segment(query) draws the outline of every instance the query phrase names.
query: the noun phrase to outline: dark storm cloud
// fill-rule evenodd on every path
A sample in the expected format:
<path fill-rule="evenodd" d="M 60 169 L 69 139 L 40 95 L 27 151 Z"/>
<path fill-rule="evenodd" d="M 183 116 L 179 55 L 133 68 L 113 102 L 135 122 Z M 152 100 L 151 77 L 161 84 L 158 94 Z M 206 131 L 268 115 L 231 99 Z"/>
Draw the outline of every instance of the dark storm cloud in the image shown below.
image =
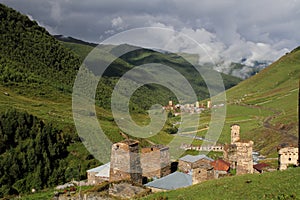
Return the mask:
<path fill-rule="evenodd" d="M 217 59 L 228 59 L 236 61 L 242 58 L 248 58 L 249 64 L 256 59 L 275 60 L 287 51 L 292 49 L 299 45 L 300 37 L 298 33 L 298 28 L 300 25 L 300 3 L 296 0 L 284 1 L 286 0 L 257 0 L 249 1 L 229 0 L 223 1 L 201 0 L 154 0 L 150 1 L 132 0 L 121 1 L 111 0 L 85 0 L 85 1 L 73 0 L 0 0 L 3 3 L 21 12 L 30 16 L 48 29 L 52 34 L 61 34 L 71 36 L 90 41 L 98 42 L 116 33 L 132 28 L 148 26 L 156 26 L 167 27 L 188 34 L 207 47 L 211 54 Z"/>

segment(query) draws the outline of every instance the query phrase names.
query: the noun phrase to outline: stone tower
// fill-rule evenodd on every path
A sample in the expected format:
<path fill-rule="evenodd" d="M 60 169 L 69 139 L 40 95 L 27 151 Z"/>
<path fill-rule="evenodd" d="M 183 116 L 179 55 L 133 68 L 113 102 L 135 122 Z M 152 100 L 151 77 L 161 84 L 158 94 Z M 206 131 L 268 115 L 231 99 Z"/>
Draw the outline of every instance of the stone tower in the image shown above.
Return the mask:
<path fill-rule="evenodd" d="M 112 146 L 111 152 L 110 173 L 110 181 L 128 180 L 137 183 L 142 183 L 142 171 L 139 152 L 139 142 L 135 140 L 128 139 L 114 144 Z"/>
<path fill-rule="evenodd" d="M 231 126 L 231 144 L 233 144 L 239 141 L 240 139 L 240 126 L 236 124 L 235 124 Z"/>
<path fill-rule="evenodd" d="M 230 166 L 232 169 L 236 169 L 236 173 L 238 174 L 242 174 L 253 173 L 253 159 L 252 155 L 253 149 L 253 141 L 241 141 L 240 138 L 240 126 L 235 124 L 231 126 L 231 144 L 226 144 L 224 147 L 224 154 L 223 156 L 225 161 L 229 162 L 232 165 Z"/>
<path fill-rule="evenodd" d="M 165 146 L 161 145 L 154 145 L 154 146 L 142 148 L 141 151 L 141 164 L 142 168 L 143 176 L 149 178 L 160 178 L 169 174 L 170 174 L 171 170 L 170 165 L 170 159 L 169 148 Z"/>

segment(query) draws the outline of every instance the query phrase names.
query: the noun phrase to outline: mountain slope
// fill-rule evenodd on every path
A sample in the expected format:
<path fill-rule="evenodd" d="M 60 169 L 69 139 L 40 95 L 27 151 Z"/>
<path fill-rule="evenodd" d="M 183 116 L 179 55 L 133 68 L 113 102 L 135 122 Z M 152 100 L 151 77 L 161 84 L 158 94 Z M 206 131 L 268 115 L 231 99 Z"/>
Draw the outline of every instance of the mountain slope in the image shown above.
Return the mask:
<path fill-rule="evenodd" d="M 265 155 L 277 157 L 277 147 L 281 145 L 297 145 L 298 131 L 298 98 L 299 88 L 300 66 L 300 50 L 298 48 L 285 55 L 275 62 L 254 76 L 242 82 L 236 86 L 226 91 L 228 105 L 227 110 L 226 124 L 222 135 L 227 137 L 224 141 L 229 142 L 229 129 L 230 123 L 240 123 L 243 138 L 253 140 L 255 149 Z"/>
<path fill-rule="evenodd" d="M 69 87 L 69 91 L 80 63 L 78 57 L 76 56 L 65 48 L 43 28 L 39 26 L 36 22 L 32 21 L 27 17 L 1 4 L 0 5 L 0 41 L 1 45 L 0 52 L 0 59 L 1 71 L 0 80 L 4 85 L 17 86 L 28 85 L 37 86 L 40 84 L 45 83 L 56 88 L 60 88 Z"/>
<path fill-rule="evenodd" d="M 140 66 L 144 64 L 153 63 L 159 63 L 170 67 L 181 73 L 190 83 L 199 99 L 204 99 L 210 97 L 204 81 L 197 70 L 189 63 L 180 56 L 176 54 L 168 53 L 162 53 L 149 49 L 140 48 L 125 44 L 116 46 L 110 45 L 106 45 L 102 47 L 111 52 L 111 53 L 129 51 L 129 52 L 121 56 L 112 63 L 106 70 L 100 82 L 101 87 L 97 88 L 105 88 L 105 90 L 97 91 L 96 100 L 100 102 L 99 106 L 109 109 L 109 101 L 107 101 L 107 96 L 111 96 L 114 86 L 118 79 L 128 71 L 132 69 L 136 66 Z M 173 93 L 164 87 L 154 84 L 150 84 L 143 86 L 134 93 L 131 99 L 131 108 L 136 111 L 147 110 L 151 105 L 158 104 L 166 104 L 170 99 L 177 103 L 177 100 Z M 92 49 L 92 47 L 88 45 L 80 44 L 68 41 L 64 41 L 62 44 L 66 47 L 70 48 L 73 52 L 79 55 L 82 61 L 86 58 L 88 54 Z M 234 86 L 242 80 L 236 77 L 224 74 L 220 74 L 223 78 L 225 87 L 227 89 Z M 101 84 L 102 81 L 107 84 Z"/>

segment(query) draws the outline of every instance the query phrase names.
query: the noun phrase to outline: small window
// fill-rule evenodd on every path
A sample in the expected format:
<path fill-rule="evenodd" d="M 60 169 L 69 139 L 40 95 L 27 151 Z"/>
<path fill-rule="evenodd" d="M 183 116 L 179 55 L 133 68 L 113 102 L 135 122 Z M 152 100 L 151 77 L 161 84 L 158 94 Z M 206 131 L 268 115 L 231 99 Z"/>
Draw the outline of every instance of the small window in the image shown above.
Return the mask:
<path fill-rule="evenodd" d="M 287 159 L 290 161 L 291 161 L 291 158 Z"/>
<path fill-rule="evenodd" d="M 151 148 L 151 151 L 153 151 L 153 148 Z"/>

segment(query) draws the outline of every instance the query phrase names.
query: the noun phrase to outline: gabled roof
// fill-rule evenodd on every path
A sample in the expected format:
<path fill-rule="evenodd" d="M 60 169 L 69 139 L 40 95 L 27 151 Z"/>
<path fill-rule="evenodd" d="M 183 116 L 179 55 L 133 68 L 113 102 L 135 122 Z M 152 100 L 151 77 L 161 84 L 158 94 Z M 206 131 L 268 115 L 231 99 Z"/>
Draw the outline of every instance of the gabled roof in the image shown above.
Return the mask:
<path fill-rule="evenodd" d="M 202 159 L 206 159 L 210 161 L 214 161 L 214 160 L 210 158 L 205 155 L 198 155 L 194 156 L 190 155 L 187 155 L 179 159 L 180 160 L 193 163 L 197 161 Z"/>
<path fill-rule="evenodd" d="M 216 160 L 212 162 L 211 163 L 211 164 L 214 168 L 214 170 L 221 171 L 228 171 L 230 167 L 230 163 L 227 162 L 221 159 L 217 159 L 219 160 Z"/>
<path fill-rule="evenodd" d="M 98 167 L 87 170 L 87 172 L 95 172 L 96 173 L 103 172 L 103 170 L 111 169 L 110 168 L 110 162 L 107 163 L 103 165 L 99 166 Z"/>
<path fill-rule="evenodd" d="M 159 189 L 170 190 L 176 189 L 189 186 L 192 185 L 192 177 L 191 175 L 180 172 L 175 172 L 159 179 L 157 179 L 153 181 L 146 184 L 145 185 L 145 186 L 157 188 Z"/>
<path fill-rule="evenodd" d="M 104 165 L 101 166 L 104 168 L 100 169 L 100 171 L 94 176 L 101 177 L 109 177 L 110 173 L 110 163 L 111 162 L 107 163 Z"/>
<path fill-rule="evenodd" d="M 269 167 L 269 164 L 263 163 L 258 163 L 260 164 L 253 165 L 253 168 L 259 171 L 262 171 L 264 168 Z"/>

